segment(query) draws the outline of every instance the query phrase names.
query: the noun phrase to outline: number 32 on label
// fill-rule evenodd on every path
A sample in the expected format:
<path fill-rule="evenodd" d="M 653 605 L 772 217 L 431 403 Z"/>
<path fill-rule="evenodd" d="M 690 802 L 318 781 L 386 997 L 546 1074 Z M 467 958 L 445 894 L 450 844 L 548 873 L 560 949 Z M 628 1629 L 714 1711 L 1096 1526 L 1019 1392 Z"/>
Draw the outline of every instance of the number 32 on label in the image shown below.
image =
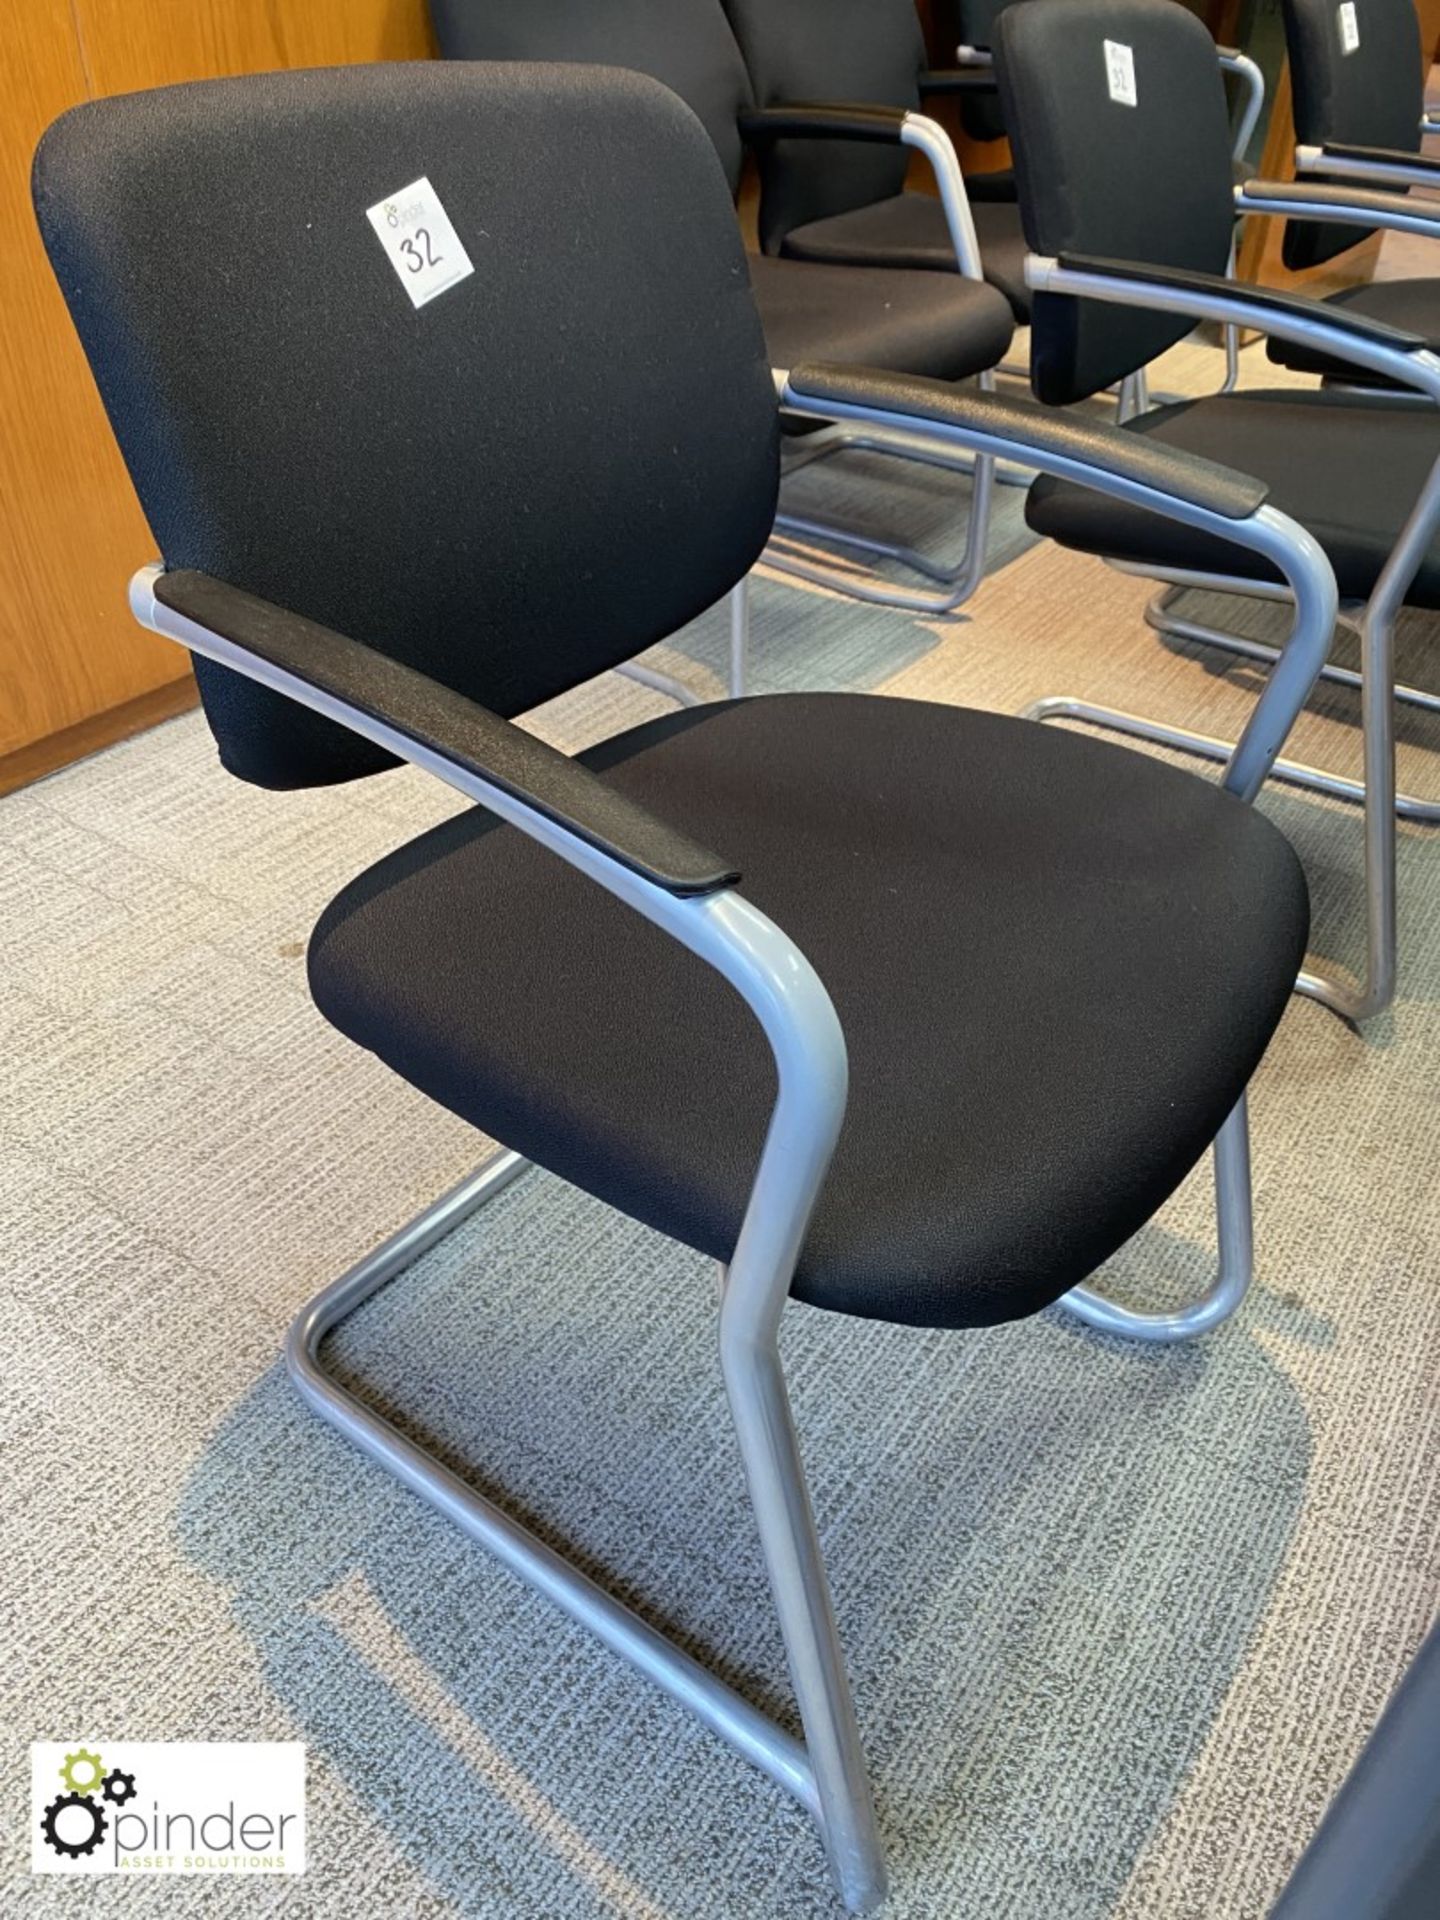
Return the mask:
<path fill-rule="evenodd" d="M 427 176 L 422 177 L 366 210 L 368 219 L 414 307 L 418 309 L 474 272 L 472 263 Z"/>

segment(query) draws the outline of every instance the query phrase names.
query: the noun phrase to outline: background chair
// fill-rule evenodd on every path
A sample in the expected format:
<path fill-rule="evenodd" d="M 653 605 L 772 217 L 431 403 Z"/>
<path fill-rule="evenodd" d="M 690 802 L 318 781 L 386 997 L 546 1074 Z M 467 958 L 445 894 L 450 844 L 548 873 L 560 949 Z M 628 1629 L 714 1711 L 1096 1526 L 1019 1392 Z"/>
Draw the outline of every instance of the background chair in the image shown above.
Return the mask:
<path fill-rule="evenodd" d="M 1004 301 L 981 281 L 959 169 L 947 137 L 931 123 L 878 129 L 874 116 L 852 115 L 829 130 L 841 147 L 870 154 L 875 138 L 921 145 L 941 173 L 965 265 L 943 283 L 900 266 L 831 267 L 753 256 L 748 263 L 772 364 L 780 370 L 813 358 L 856 361 L 953 381 L 987 375 L 1007 351 L 1014 325 Z M 749 78 L 719 0 L 553 0 L 541 7 L 524 0 L 430 0 L 437 40 L 446 58 L 591 62 L 647 73 L 675 91 L 703 121 L 723 165 L 732 194 L 738 191 L 744 148 L 742 123 L 754 108 Z M 984 465 L 974 471 L 965 553 L 956 567 L 934 562 L 905 545 L 781 511 L 779 531 L 802 541 L 820 538 L 908 565 L 935 584 L 919 591 L 858 579 L 788 550 L 771 556 L 784 570 L 872 601 L 927 613 L 949 612 L 968 598 L 983 573 L 993 475 Z M 914 445 L 893 438 L 877 450 L 906 458 L 923 457 Z M 931 451 L 931 462 L 971 469 Z M 814 458 L 818 443 L 800 457 Z"/>
<path fill-rule="evenodd" d="M 1404 193 L 1413 185 L 1440 185 L 1440 164 L 1420 154 L 1428 64 L 1412 0 L 1358 0 L 1346 11 L 1323 0 L 1284 0 L 1283 13 L 1294 103 L 1297 175 Z M 1432 347 L 1440 345 L 1440 278 L 1374 280 L 1330 294 L 1327 303 L 1374 317 L 1423 336 Z M 1286 222 L 1281 253 L 1288 268 L 1305 269 L 1335 259 L 1366 238 L 1374 229 L 1294 219 Z M 1383 378 L 1295 343 L 1270 340 L 1266 348 L 1273 361 L 1351 385 L 1385 385 Z"/>
<path fill-rule="evenodd" d="M 294 707 L 284 772 L 292 785 L 331 778 L 340 726 L 372 765 L 407 758 L 477 803 L 361 874 L 325 911 L 308 955 L 313 994 L 328 1019 L 410 1082 L 510 1147 L 301 1311 L 287 1353 L 299 1391 L 328 1420 L 757 1764 L 817 1820 L 846 1905 L 871 1908 L 885 1889 L 873 1810 L 775 1340 L 787 1294 L 849 1314 L 936 1326 L 987 1325 L 1061 1301 L 1083 1318 L 1162 1342 L 1203 1332 L 1236 1307 L 1251 1264 L 1245 1087 L 1284 1009 L 1306 936 L 1305 882 L 1288 843 L 1248 806 L 1320 664 L 1336 595 L 1321 554 L 1246 478 L 1165 447 L 906 376 L 842 368 L 793 369 L 781 400 L 795 412 L 869 414 L 992 458 L 1003 451 L 1256 548 L 1292 582 L 1295 635 L 1220 788 L 1147 758 L 993 714 L 853 695 L 720 702 L 648 722 L 571 761 L 505 718 L 616 663 L 727 592 L 763 547 L 775 498 L 780 413 L 733 214 L 706 135 L 673 95 L 642 76 L 594 69 L 418 63 L 251 77 L 94 102 L 61 118 L 36 155 L 35 204 L 47 247 L 165 562 L 136 576 L 136 615 L 200 656 L 209 719 L 231 765 Z M 519 1171 L 523 1154 L 723 1264 L 720 1364 L 805 1731 L 798 1741 L 339 1382 L 323 1365 L 323 1335 Z M 1179 1314 L 1125 1309 L 1081 1284 L 1215 1145 L 1220 1261 L 1212 1290 Z M 440 259 L 473 264 L 416 307 L 406 277 L 440 232 Z"/>
<path fill-rule="evenodd" d="M 997 76 L 1011 136 L 1035 293 L 1031 348 L 1032 379 L 1039 397 L 1057 405 L 1082 399 L 1133 372 L 1203 321 L 1232 322 L 1309 343 L 1387 375 L 1415 399 L 1292 390 L 1233 393 L 1157 407 L 1127 423 L 1134 434 L 1234 462 L 1267 478 L 1276 499 L 1325 546 L 1364 647 L 1364 786 L 1314 768 L 1279 761 L 1277 776 L 1364 804 L 1368 931 L 1365 977 L 1355 984 L 1316 971 L 1302 975 L 1301 988 L 1351 1019 L 1366 1019 L 1388 1006 L 1395 986 L 1393 625 L 1400 605 L 1440 606 L 1440 559 L 1432 549 L 1440 506 L 1439 361 L 1422 340 L 1352 311 L 1227 281 L 1234 197 L 1225 94 L 1208 33 L 1172 0 L 1026 0 L 1001 14 L 996 39 Z M 1026 501 L 1033 530 L 1172 584 L 1276 598 L 1279 583 L 1253 559 L 1063 483 L 1041 480 Z M 1224 759 L 1226 744 L 1060 697 L 1031 709 L 1038 718 L 1083 718 L 1140 737 Z M 1111 97 L 1106 43 L 1129 49 L 1136 92 L 1134 104 Z"/>
<path fill-rule="evenodd" d="M 824 103 L 889 108 L 891 121 L 921 111 L 924 97 L 945 94 L 982 97 L 994 90 L 986 75 L 965 69 L 930 70 L 913 0 L 724 0 L 747 64 L 759 113 L 747 121 L 747 131 L 757 144 L 761 172 L 760 241 L 765 254 L 820 264 L 956 271 L 956 249 L 941 203 L 932 195 L 907 189 L 907 154 L 894 141 L 839 150 L 824 134 Z M 984 200 L 971 208 L 983 275 L 1006 296 L 1018 321 L 1028 320 L 1029 298 L 1023 271 L 1025 248 L 1017 207 L 1006 200 Z"/>

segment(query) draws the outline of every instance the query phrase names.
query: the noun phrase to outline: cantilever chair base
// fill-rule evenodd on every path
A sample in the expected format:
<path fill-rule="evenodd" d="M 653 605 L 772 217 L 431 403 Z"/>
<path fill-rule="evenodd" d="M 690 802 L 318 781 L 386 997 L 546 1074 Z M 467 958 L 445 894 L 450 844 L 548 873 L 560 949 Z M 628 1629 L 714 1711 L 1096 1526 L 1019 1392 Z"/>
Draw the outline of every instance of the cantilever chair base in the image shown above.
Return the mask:
<path fill-rule="evenodd" d="M 341 1384 L 321 1363 L 322 1341 L 379 1290 L 403 1273 L 532 1166 L 522 1155 L 502 1149 L 310 1300 L 295 1316 L 284 1355 L 290 1380 L 311 1410 L 501 1561 L 510 1572 L 549 1599 L 699 1719 L 797 1801 L 827 1836 L 812 1761 L 803 1744 L 568 1560 Z M 1246 1105 L 1242 1097 L 1213 1145 L 1219 1250 L 1218 1279 L 1197 1302 L 1179 1311 L 1155 1314 L 1127 1308 L 1081 1286 L 1057 1303 L 1095 1328 L 1155 1343 L 1175 1343 L 1208 1333 L 1230 1315 L 1243 1299 L 1252 1271 L 1251 1197 Z M 793 1445 L 771 1446 L 772 1435 L 758 1433 L 764 1394 L 737 1390 L 731 1381 L 732 1415 L 758 1507 L 763 1490 L 754 1483 L 759 1457 L 769 1456 L 773 1478 L 771 1507 L 791 1530 L 790 1546 L 797 1560 L 803 1557 L 805 1529 L 793 1523 L 809 1506 L 801 1461 Z M 885 1870 L 878 1846 L 858 1853 L 827 1847 L 841 1900 L 850 1912 L 870 1912 L 885 1899 Z M 791 1672 L 798 1696 L 826 1685 L 826 1674 Z M 864 1831 L 868 1799 L 850 1810 L 853 1830 Z"/>

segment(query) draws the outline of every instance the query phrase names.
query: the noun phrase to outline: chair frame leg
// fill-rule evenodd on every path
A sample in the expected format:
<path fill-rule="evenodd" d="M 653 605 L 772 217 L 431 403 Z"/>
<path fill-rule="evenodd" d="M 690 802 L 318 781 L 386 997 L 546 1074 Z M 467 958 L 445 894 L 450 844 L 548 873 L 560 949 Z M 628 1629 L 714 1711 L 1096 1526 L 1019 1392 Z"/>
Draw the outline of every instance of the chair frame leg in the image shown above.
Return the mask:
<path fill-rule="evenodd" d="M 1347 618 L 1360 629 L 1363 781 L 1358 783 L 1301 763 L 1276 758 L 1270 771 L 1273 778 L 1359 804 L 1363 810 L 1366 940 L 1364 969 L 1358 980 L 1306 969 L 1298 975 L 1295 989 L 1356 1026 L 1384 1012 L 1395 998 L 1398 970 L 1396 813 L 1394 629 L 1401 594 L 1393 581 L 1404 576 L 1411 531 L 1408 527 L 1371 601 L 1361 610 L 1347 610 Z M 1235 743 L 1068 696 L 1048 696 L 1023 709 L 1022 717 L 1039 721 L 1072 721 L 1220 763 L 1231 760 Z M 1177 583 L 1209 591 L 1230 591 L 1231 583 L 1199 576 Z M 1424 526 L 1419 510 L 1414 520 Z"/>
<path fill-rule="evenodd" d="M 1206 1334 L 1228 1319 L 1243 1301 L 1253 1275 L 1253 1219 L 1251 1169 L 1246 1096 L 1242 1096 L 1218 1133 L 1212 1149 L 1218 1246 L 1216 1278 L 1205 1294 L 1185 1308 L 1167 1313 L 1149 1313 L 1124 1306 L 1083 1286 L 1070 1290 L 1057 1304 L 1092 1327 L 1155 1344 L 1176 1344 Z"/>
<path fill-rule="evenodd" d="M 312 1299 L 298 1314 L 287 1337 L 286 1366 L 294 1386 L 312 1410 L 423 1499 L 682 1705 L 801 1804 L 820 1829 L 839 1896 L 849 1912 L 870 1912 L 883 1901 L 887 1880 L 855 1716 L 776 1343 L 779 1316 L 755 1307 L 766 1276 L 727 1270 L 720 1300 L 720 1346 L 723 1377 L 805 1735 L 802 1743 L 348 1390 L 320 1362 L 321 1341 L 366 1300 L 420 1258 L 530 1166 L 519 1154 L 501 1151 Z"/>
<path fill-rule="evenodd" d="M 729 625 L 727 680 L 727 697 L 738 700 L 748 694 L 748 661 L 750 630 L 750 577 L 747 573 L 732 589 L 728 597 Z M 637 661 L 626 661 L 617 666 L 616 672 L 686 707 L 706 705 L 710 698 L 676 677 Z"/>
<path fill-rule="evenodd" d="M 1172 582 L 1159 587 L 1144 611 L 1145 623 L 1158 634 L 1223 650 L 1270 666 L 1279 658 L 1278 647 L 1175 615 L 1173 609 L 1180 596 L 1193 589 L 1185 582 Z M 1324 770 L 1290 762 L 1278 763 L 1273 777 L 1334 797 L 1361 804 L 1364 794 L 1364 784 Z M 1398 792 L 1394 803 L 1397 817 L 1422 825 L 1440 825 L 1440 801 Z M 1440 695 L 1396 682 L 1391 690 L 1397 703 L 1440 715 Z M 1320 671 L 1320 679 L 1363 693 L 1364 679 L 1360 672 L 1328 662 Z M 1338 623 L 1363 636 L 1363 621 L 1358 610 L 1343 609 Z M 1209 591 L 1209 587 L 1198 583 L 1194 590 Z"/>
<path fill-rule="evenodd" d="M 952 612 L 970 598 L 984 575 L 995 483 L 1029 485 L 1030 473 L 1007 469 L 990 455 L 962 453 L 938 444 L 934 437 L 888 427 L 869 427 L 837 422 L 811 433 L 804 445 L 786 458 L 785 475 L 846 450 L 867 451 L 972 477 L 965 554 L 954 568 L 935 561 L 907 545 L 782 510 L 777 513 L 774 534 L 764 562 L 776 572 L 815 583 L 863 602 L 934 617 Z M 792 542 L 821 539 L 900 564 L 941 587 L 938 593 L 919 592 L 856 576 L 787 549 Z M 982 374 L 976 382 L 982 391 L 993 389 L 993 374 Z"/>

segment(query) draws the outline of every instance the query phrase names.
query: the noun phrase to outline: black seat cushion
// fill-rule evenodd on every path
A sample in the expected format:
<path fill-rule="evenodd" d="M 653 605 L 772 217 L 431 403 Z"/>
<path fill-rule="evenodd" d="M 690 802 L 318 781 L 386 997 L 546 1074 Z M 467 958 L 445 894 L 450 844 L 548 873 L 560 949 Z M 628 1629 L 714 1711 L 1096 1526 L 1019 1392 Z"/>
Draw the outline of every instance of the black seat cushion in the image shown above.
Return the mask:
<path fill-rule="evenodd" d="M 1440 278 L 1378 280 L 1341 290 L 1329 296 L 1326 303 L 1348 308 L 1426 339 L 1433 350 L 1440 350 Z M 1390 388 L 1394 385 L 1386 376 L 1365 370 L 1300 343 L 1270 338 L 1267 342 L 1267 355 L 1273 363 L 1354 385 Z"/>
<path fill-rule="evenodd" d="M 743 867 L 742 891 L 794 938 L 825 980 L 847 1035 L 851 1069 L 848 1117 L 799 1265 L 795 1293 L 825 1307 L 896 1321 L 945 1326 L 1002 1322 L 1053 1302 L 1139 1228 L 1207 1147 L 1248 1080 L 1286 1003 L 1307 939 L 1306 887 L 1291 847 L 1264 819 L 1198 777 L 1113 745 L 987 713 L 858 695 L 793 695 L 692 709 L 639 728 L 583 756 L 610 780 Z M 322 916 L 309 949 L 312 990 L 323 1014 L 418 1087 L 486 1132 L 641 1220 L 722 1261 L 731 1256 L 776 1084 L 770 1051 L 740 998 L 701 962 L 519 833 L 469 811 L 399 849 L 348 886 Z"/>
<path fill-rule="evenodd" d="M 791 230 L 782 245 L 785 257 L 819 263 L 955 271 L 955 253 L 941 201 L 927 194 L 909 191 Z M 1013 201 L 996 200 L 971 205 L 985 278 L 1004 294 L 1018 320 L 1027 321 L 1031 302 L 1024 280 L 1025 243 L 1018 207 Z"/>
<path fill-rule="evenodd" d="M 751 254 L 748 264 L 772 366 L 786 368 L 817 359 L 876 366 L 890 371 L 920 373 L 939 379 L 960 380 L 994 366 L 1004 355 L 1013 336 L 1013 319 L 1006 301 L 990 286 L 958 276 L 891 271 L 870 267 L 820 268 L 794 261 Z"/>
<path fill-rule="evenodd" d="M 1428 401 L 1381 400 L 1308 390 L 1251 391 L 1160 407 L 1135 418 L 1128 426 L 1267 481 L 1271 505 L 1297 520 L 1318 539 L 1330 559 L 1343 597 L 1359 600 L 1368 597 L 1440 449 L 1440 416 Z M 1069 483 L 1041 477 L 1030 490 L 1026 517 L 1033 530 L 1071 547 L 1130 562 L 1259 578 L 1279 578 L 1255 553 Z M 1440 552 L 1431 549 L 1407 597 L 1412 605 L 1440 608 Z"/>

